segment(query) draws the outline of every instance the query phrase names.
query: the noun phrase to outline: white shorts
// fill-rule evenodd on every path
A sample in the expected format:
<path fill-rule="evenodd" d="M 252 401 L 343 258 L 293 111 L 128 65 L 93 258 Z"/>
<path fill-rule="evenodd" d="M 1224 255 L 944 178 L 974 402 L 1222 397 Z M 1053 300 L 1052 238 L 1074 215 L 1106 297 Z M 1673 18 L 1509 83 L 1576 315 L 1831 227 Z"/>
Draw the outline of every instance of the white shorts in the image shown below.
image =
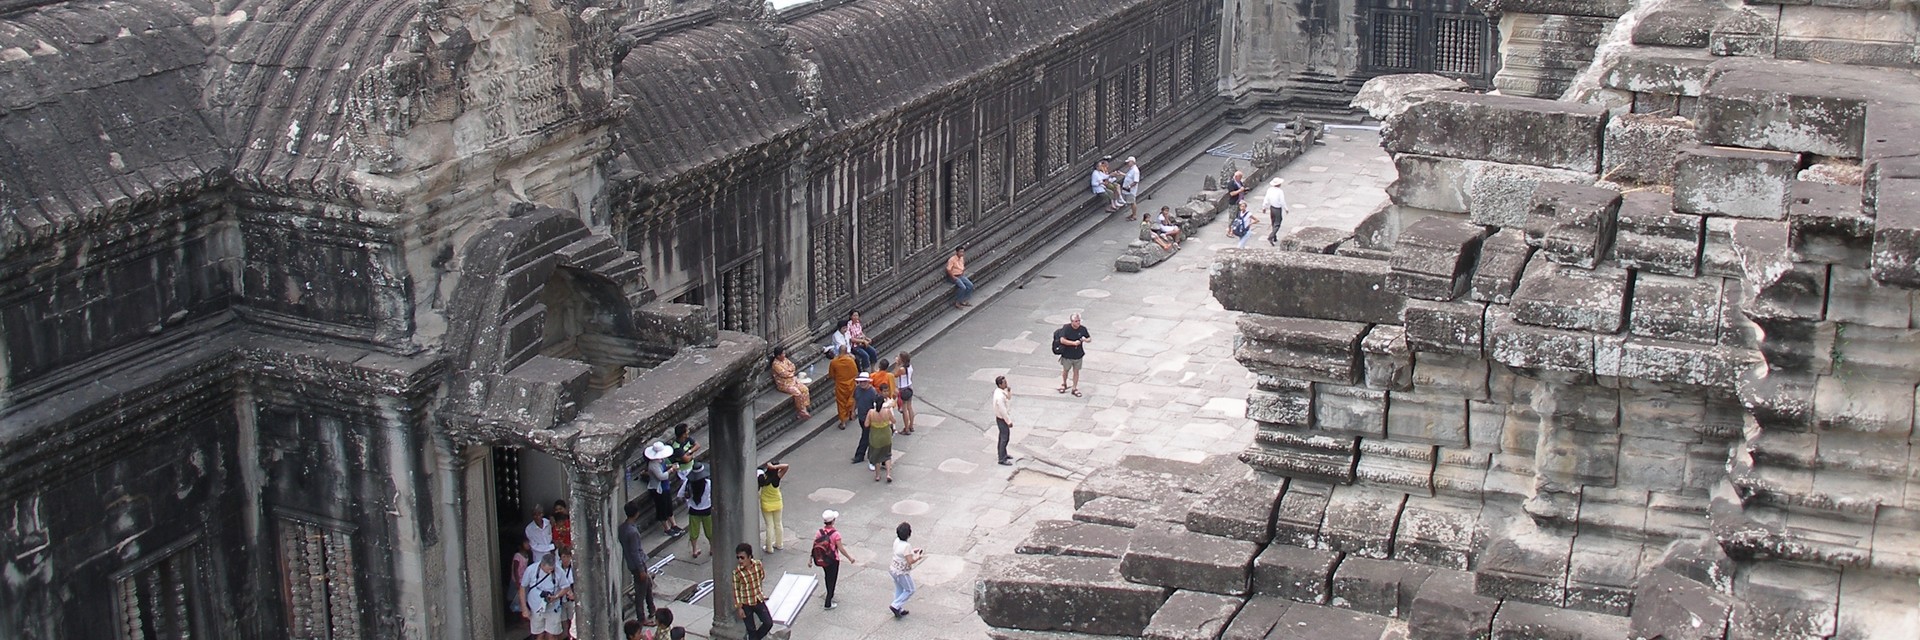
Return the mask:
<path fill-rule="evenodd" d="M 544 610 L 540 610 L 532 613 L 530 617 L 530 634 L 560 634 L 565 633 L 564 626 L 568 616 L 563 612 Z"/>
<path fill-rule="evenodd" d="M 1119 192 L 1120 196 L 1120 201 L 1127 204 L 1132 204 L 1136 202 L 1137 196 L 1137 192 L 1131 192 L 1126 190 L 1122 190 Z"/>

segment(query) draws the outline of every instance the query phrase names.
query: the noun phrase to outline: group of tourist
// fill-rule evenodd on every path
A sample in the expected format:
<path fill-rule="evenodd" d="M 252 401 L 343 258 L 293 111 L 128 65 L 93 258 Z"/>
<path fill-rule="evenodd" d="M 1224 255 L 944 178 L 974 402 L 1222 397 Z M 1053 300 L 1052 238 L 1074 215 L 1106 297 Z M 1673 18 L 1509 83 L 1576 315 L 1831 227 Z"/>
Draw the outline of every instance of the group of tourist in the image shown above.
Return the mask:
<path fill-rule="evenodd" d="M 1126 219 L 1130 221 L 1139 218 L 1137 202 L 1141 180 L 1141 173 L 1137 158 L 1128 156 L 1117 171 L 1111 166 L 1112 158 L 1108 156 L 1101 159 L 1090 176 L 1090 186 L 1093 193 L 1105 197 L 1108 201 L 1107 212 L 1116 212 L 1124 208 L 1130 211 Z"/>
<path fill-rule="evenodd" d="M 1258 220 L 1251 212 L 1250 202 L 1245 196 L 1251 190 L 1245 183 L 1244 173 L 1236 171 L 1227 186 L 1229 206 L 1234 212 L 1228 231 L 1230 236 L 1238 237 L 1237 247 L 1244 248 Z M 1283 188 L 1285 180 L 1275 176 L 1262 200 L 1271 224 L 1267 240 L 1270 245 L 1276 245 L 1284 216 L 1287 210 L 1287 202 Z"/>

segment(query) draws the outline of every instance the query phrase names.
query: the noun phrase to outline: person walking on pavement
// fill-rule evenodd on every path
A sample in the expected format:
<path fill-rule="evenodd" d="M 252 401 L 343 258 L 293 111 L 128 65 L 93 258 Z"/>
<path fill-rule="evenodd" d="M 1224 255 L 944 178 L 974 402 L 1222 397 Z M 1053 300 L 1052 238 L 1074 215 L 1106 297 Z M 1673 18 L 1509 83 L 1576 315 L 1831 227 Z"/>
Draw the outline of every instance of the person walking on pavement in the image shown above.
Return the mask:
<path fill-rule="evenodd" d="M 763 551 L 770 553 L 784 548 L 782 515 L 783 511 L 783 496 L 780 485 L 789 468 L 789 464 L 784 464 L 777 461 L 770 461 L 756 471 L 759 501 L 763 527 L 762 533 Z"/>
<path fill-rule="evenodd" d="M 912 370 L 910 352 L 902 351 L 898 355 L 894 365 L 894 377 L 896 384 L 898 399 L 898 405 L 902 426 L 901 435 L 911 435 L 914 430 L 914 420 L 912 376 Z"/>
<path fill-rule="evenodd" d="M 1077 313 L 1070 315 L 1070 321 L 1053 334 L 1054 352 L 1059 355 L 1062 368 L 1062 383 L 1058 390 L 1059 393 L 1069 393 L 1068 379 L 1071 373 L 1071 394 L 1079 398 L 1082 394 L 1079 387 L 1082 360 L 1085 356 L 1084 346 L 1090 339 L 1090 333 L 1081 323 L 1081 315 Z"/>
<path fill-rule="evenodd" d="M 854 417 L 860 430 L 860 438 L 851 463 L 867 462 L 868 452 L 870 444 L 870 434 L 866 427 L 868 413 L 880 402 L 880 395 L 871 385 L 871 375 L 861 372 L 855 377 L 856 387 L 854 393 Z M 869 462 L 870 471 L 875 467 Z"/>
<path fill-rule="evenodd" d="M 1270 245 L 1276 245 L 1287 205 L 1285 196 L 1282 186 L 1284 182 L 1283 178 L 1276 177 L 1270 182 L 1270 187 L 1265 196 L 1265 205 L 1270 218 L 1271 226 L 1269 235 L 1267 239 Z"/>
<path fill-rule="evenodd" d="M 638 523 L 638 517 L 642 509 L 640 501 L 635 499 L 624 504 L 626 518 L 618 528 L 617 536 L 623 552 L 622 556 L 625 568 L 634 579 L 635 611 L 645 618 L 651 618 L 655 609 L 650 561 Z"/>
<path fill-rule="evenodd" d="M 1238 205 L 1238 210 L 1229 226 L 1229 234 L 1238 238 L 1237 248 L 1244 248 L 1251 235 L 1253 226 L 1257 223 L 1257 219 L 1252 215 L 1248 203 L 1244 201 Z"/>
<path fill-rule="evenodd" d="M 908 542 L 912 532 L 910 524 L 903 522 L 896 527 L 896 540 L 893 545 L 892 559 L 889 568 L 889 573 L 895 583 L 895 595 L 889 607 L 896 619 L 908 615 L 905 605 L 915 592 L 916 588 L 910 572 L 918 564 L 925 559 L 925 550 L 912 547 Z"/>
<path fill-rule="evenodd" d="M 848 564 L 858 564 L 846 549 L 841 535 L 834 526 L 839 515 L 837 511 L 829 509 L 822 512 L 823 525 L 816 534 L 812 550 L 812 560 L 814 565 L 822 568 L 826 592 L 825 597 L 824 609 L 830 610 L 835 608 L 834 599 L 839 571 L 840 560 L 844 558 Z"/>
<path fill-rule="evenodd" d="M 656 515 L 660 519 L 664 532 L 670 537 L 677 537 L 686 531 L 676 525 L 674 511 L 676 464 L 672 459 L 674 450 L 671 446 L 655 441 L 642 452 L 647 461 L 647 481 Z"/>
<path fill-rule="evenodd" d="M 692 558 L 698 558 L 701 554 L 698 544 L 703 534 L 712 545 L 714 540 L 714 532 L 712 518 L 714 502 L 713 498 L 710 468 L 704 464 L 696 464 L 691 471 L 687 473 L 680 490 L 680 497 L 686 500 L 689 514 L 688 539 Z"/>
<path fill-rule="evenodd" d="M 1124 171 L 1120 180 L 1120 193 L 1121 199 L 1130 209 L 1127 221 L 1138 219 L 1138 209 L 1137 205 L 1138 191 L 1141 180 L 1141 174 L 1136 157 L 1128 156 L 1123 165 Z"/>
<path fill-rule="evenodd" d="M 886 482 L 892 483 L 891 468 L 891 447 L 894 420 L 891 402 L 885 399 L 883 387 L 880 391 L 880 399 L 866 415 L 865 426 L 868 432 L 867 443 L 869 447 L 866 460 L 874 471 L 874 482 L 880 482 L 884 471 Z"/>
<path fill-rule="evenodd" d="M 1005 466 L 1011 466 L 1014 458 L 1009 455 L 1010 433 L 1013 425 L 1011 417 L 1011 394 L 1010 387 L 1005 376 L 997 376 L 995 380 L 995 389 L 992 400 L 998 431 L 998 441 L 997 452 L 998 464 Z"/>
<path fill-rule="evenodd" d="M 948 278 L 954 283 L 955 289 L 952 303 L 955 308 L 959 308 L 971 306 L 969 299 L 976 289 L 975 285 L 966 274 L 965 246 L 955 247 L 953 255 L 948 260 L 945 271 Z"/>
<path fill-rule="evenodd" d="M 833 380 L 838 422 L 838 429 L 846 430 L 847 422 L 853 418 L 854 403 L 857 377 L 861 375 L 856 360 L 851 354 L 850 347 L 840 348 L 828 368 L 829 377 Z"/>
<path fill-rule="evenodd" d="M 746 627 L 746 639 L 751 640 L 762 640 L 772 631 L 773 623 L 763 590 L 765 572 L 763 564 L 754 558 L 751 543 L 741 542 L 736 547 L 736 567 L 733 574 L 733 589 L 738 617 Z"/>
<path fill-rule="evenodd" d="M 1235 171 L 1232 176 L 1226 187 L 1228 191 L 1229 204 L 1236 208 L 1243 202 L 1246 195 L 1250 190 L 1248 186 L 1244 183 L 1245 177 L 1244 172 L 1240 171 Z"/>

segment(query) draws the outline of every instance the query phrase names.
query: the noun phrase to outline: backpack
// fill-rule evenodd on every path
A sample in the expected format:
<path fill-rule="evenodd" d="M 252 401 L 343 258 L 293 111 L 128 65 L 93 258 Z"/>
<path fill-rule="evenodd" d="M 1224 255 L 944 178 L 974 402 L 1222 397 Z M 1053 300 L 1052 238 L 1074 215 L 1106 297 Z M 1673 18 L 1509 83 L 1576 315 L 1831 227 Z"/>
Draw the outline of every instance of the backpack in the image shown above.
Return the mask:
<path fill-rule="evenodd" d="M 1249 230 L 1248 217 L 1236 215 L 1230 225 L 1229 234 L 1234 237 L 1241 237 L 1246 235 Z"/>
<path fill-rule="evenodd" d="M 1052 337 L 1051 346 L 1051 352 L 1055 355 L 1063 355 L 1065 347 L 1060 343 L 1065 334 L 1065 328 L 1055 330 Z"/>
<path fill-rule="evenodd" d="M 818 534 L 812 546 L 811 555 L 813 566 L 824 567 L 836 561 L 836 555 L 832 547 L 830 534 L 823 528 Z"/>

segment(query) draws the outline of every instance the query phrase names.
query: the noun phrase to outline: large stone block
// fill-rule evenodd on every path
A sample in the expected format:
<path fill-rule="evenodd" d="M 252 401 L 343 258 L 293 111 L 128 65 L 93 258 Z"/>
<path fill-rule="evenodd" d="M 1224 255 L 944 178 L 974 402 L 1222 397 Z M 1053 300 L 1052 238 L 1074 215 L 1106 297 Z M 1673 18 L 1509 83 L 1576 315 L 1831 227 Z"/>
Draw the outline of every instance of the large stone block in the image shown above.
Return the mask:
<path fill-rule="evenodd" d="M 1892 328 L 1912 326 L 1915 308 L 1920 308 L 1920 293 L 1889 287 L 1877 286 L 1869 271 L 1835 264 L 1830 268 L 1826 316 L 1831 321 L 1859 325 Z"/>
<path fill-rule="evenodd" d="M 1531 521 L 1510 523 L 1509 530 L 1490 538 L 1488 545 L 1479 555 L 1480 566 L 1475 569 L 1474 589 L 1477 594 L 1488 597 L 1507 599 L 1509 607 L 1514 601 L 1535 603 L 1555 607 L 1563 606 L 1565 598 L 1565 578 L 1571 552 L 1571 538 L 1535 529 Z"/>
<path fill-rule="evenodd" d="M 1881 178 L 1875 190 L 1874 216 L 1877 223 L 1873 238 L 1871 268 L 1875 280 L 1886 285 L 1920 290 L 1920 178 Z"/>
<path fill-rule="evenodd" d="M 1741 253 L 1734 247 L 1733 236 L 1736 225 L 1744 221 L 1736 219 L 1710 216 L 1705 218 L 1705 231 L 1700 261 L 1700 275 L 1733 278 L 1743 278 L 1745 273 L 1741 263 Z"/>
<path fill-rule="evenodd" d="M 1612 254 L 1622 267 L 1673 275 L 1691 277 L 1697 274 L 1705 224 L 1701 216 L 1671 212 L 1671 196 L 1657 191 L 1635 191 L 1624 194 L 1618 214 L 1618 226 Z"/>
<path fill-rule="evenodd" d="M 1801 260 L 1865 268 L 1870 259 L 1874 220 L 1863 208 L 1863 192 L 1858 185 L 1833 184 L 1800 180 L 1793 184 L 1788 214 L 1793 249 Z"/>
<path fill-rule="evenodd" d="M 1590 268 L 1605 256 L 1615 233 L 1620 196 L 1619 192 L 1599 187 L 1552 184 L 1536 189 L 1526 225 L 1527 244 L 1540 248 L 1543 255 L 1556 262 Z"/>
<path fill-rule="evenodd" d="M 1725 347 L 1715 347 L 1634 337 L 1622 342 L 1617 376 L 1650 381 L 1732 390 L 1742 374 L 1761 364 L 1757 355 L 1750 351 Z"/>
<path fill-rule="evenodd" d="M 1387 279 L 1389 289 L 1410 297 L 1431 300 L 1451 300 L 1465 293 L 1486 232 L 1484 228 L 1464 221 L 1434 216 L 1420 220 L 1401 231 L 1390 263 L 1394 270 Z M 1408 278 L 1407 274 L 1417 274 L 1428 278 Z"/>
<path fill-rule="evenodd" d="M 1624 321 L 1630 272 L 1616 267 L 1583 269 L 1535 259 L 1528 267 L 1514 298 L 1512 309 L 1514 318 L 1520 322 L 1537 326 L 1602 333 L 1617 333 Z"/>
<path fill-rule="evenodd" d="M 1153 616 L 1144 634 L 1145 640 L 1214 640 L 1220 636 L 1242 607 L 1244 600 L 1240 598 L 1187 590 L 1175 591 Z"/>
<path fill-rule="evenodd" d="M 1022 554 L 1096 557 L 1117 559 L 1123 556 L 1131 540 L 1132 532 L 1130 528 L 1073 520 L 1047 520 L 1036 523 L 1034 529 L 1016 549 L 1016 553 Z"/>
<path fill-rule="evenodd" d="M 1260 551 L 1260 545 L 1246 541 L 1207 535 L 1172 527 L 1145 526 L 1135 529 L 1134 537 L 1120 568 L 1121 573 L 1130 581 L 1179 589 L 1188 589 L 1226 595 L 1245 596 L 1249 591 L 1253 560 Z"/>
<path fill-rule="evenodd" d="M 1292 389 L 1272 391 L 1257 389 L 1250 391 L 1248 395 L 1246 417 L 1260 422 L 1278 425 L 1305 427 L 1311 425 L 1312 411 L 1312 398 L 1311 383 L 1300 381 L 1299 389 Z"/>
<path fill-rule="evenodd" d="M 1508 303 L 1514 290 L 1517 286 L 1534 248 L 1527 244 L 1523 229 L 1509 228 L 1495 233 L 1483 242 L 1480 261 L 1472 280 L 1470 296 L 1474 301 L 1502 304 Z"/>
<path fill-rule="evenodd" d="M 1126 581 L 1120 577 L 1120 560 L 1058 556 L 1014 555 L 991 557 L 984 565 L 983 574 L 975 589 L 975 611 L 987 625 L 1005 628 L 1134 636 L 1141 635 L 1167 597 L 1170 590 Z"/>
<path fill-rule="evenodd" d="M 1394 559 L 1465 571 L 1471 564 L 1478 541 L 1478 519 L 1482 511 L 1478 503 L 1446 498 L 1418 499 L 1411 496 L 1403 508 L 1396 533 Z M 1484 473 L 1485 463 L 1481 461 L 1478 468 Z"/>
<path fill-rule="evenodd" d="M 1288 490 L 1283 496 L 1280 507 L 1276 514 L 1273 544 L 1300 547 L 1310 547 L 1318 545 L 1321 539 L 1320 533 L 1332 487 L 1321 482 L 1304 482 L 1296 479 L 1289 484 Z"/>
<path fill-rule="evenodd" d="M 1385 262 L 1342 256 L 1254 249 L 1234 252 L 1219 259 L 1214 265 L 1211 283 L 1215 298 L 1228 310 L 1273 316 L 1390 324 L 1396 324 L 1404 297 L 1386 289 L 1385 280 L 1392 268 Z"/>
<path fill-rule="evenodd" d="M 1626 616 L 1634 603 L 1634 582 L 1641 572 L 1642 544 L 1606 535 L 1589 535 L 1584 531 L 1575 538 L 1569 566 L 1566 607 L 1617 616 Z M 1622 513 L 1637 513 L 1647 508 L 1644 504 L 1619 506 L 1615 508 Z M 1638 527 L 1627 533 L 1638 533 Z M 1586 516 L 1584 504 L 1582 518 Z"/>
<path fill-rule="evenodd" d="M 1846 158 L 1860 158 L 1867 106 L 1873 99 L 1886 97 L 1888 91 L 1908 92 L 1914 77 L 1900 72 L 1845 65 L 1740 59 L 1731 59 L 1714 64 L 1718 70 L 1701 99 L 1697 121 L 1700 139 L 1707 144 L 1816 154 Z"/>
<path fill-rule="evenodd" d="M 1285 476 L 1298 480 L 1313 479 L 1337 482 L 1351 482 L 1354 477 L 1354 465 L 1357 458 L 1356 439 L 1348 435 L 1276 426 L 1262 429 L 1256 433 L 1254 446 L 1242 451 L 1239 458 L 1253 468 L 1275 475 Z"/>
<path fill-rule="evenodd" d="M 1382 559 L 1390 557 L 1395 530 L 1407 495 L 1401 491 L 1353 485 L 1333 486 L 1325 511 L 1325 521 L 1321 528 L 1321 542 L 1327 547 L 1354 556 Z"/>
<path fill-rule="evenodd" d="M 1776 220 L 1786 217 L 1792 185 L 1799 173 L 1799 155 L 1792 153 L 1723 147 L 1695 146 L 1681 150 L 1677 161 L 1674 195 L 1674 209 L 1685 213 Z"/>
<path fill-rule="evenodd" d="M 1440 570 L 1429 578 L 1416 595 L 1410 608 L 1408 626 L 1411 637 L 1427 640 L 1485 640 L 1491 635 L 1494 616 L 1501 603 L 1498 599 L 1475 595 L 1472 575 L 1461 571 Z"/>
<path fill-rule="evenodd" d="M 1375 325 L 1362 341 L 1363 360 L 1366 386 L 1373 389 L 1391 391 L 1411 389 L 1412 354 L 1403 327 L 1395 325 Z"/>
<path fill-rule="evenodd" d="M 1720 311 L 1722 278 L 1683 278 L 1642 272 L 1636 278 L 1633 292 L 1630 331 L 1634 336 L 1707 345 L 1717 344 L 1721 322 Z"/>
<path fill-rule="evenodd" d="M 1431 567 L 1395 561 L 1348 556 L 1340 564 L 1333 578 L 1333 606 L 1388 617 L 1403 617 L 1410 609 L 1415 595 L 1434 571 Z"/>
<path fill-rule="evenodd" d="M 1416 393 L 1394 393 L 1387 411 L 1387 437 L 1396 442 L 1421 443 L 1463 448 L 1468 446 L 1467 401 L 1459 396 Z"/>
<path fill-rule="evenodd" d="M 1536 186 L 1543 183 L 1591 184 L 1597 177 L 1594 173 L 1571 171 L 1524 165 L 1401 153 L 1395 159 L 1399 177 L 1386 189 L 1393 203 L 1405 207 L 1453 213 L 1466 213 L 1474 224 L 1494 226 L 1519 226 L 1523 224 Z"/>
<path fill-rule="evenodd" d="M 1167 521 L 1168 517 L 1163 513 L 1159 502 L 1138 500 L 1112 496 L 1103 496 L 1086 501 L 1074 511 L 1073 517 L 1075 521 L 1119 527 L 1131 529 L 1144 524 Z"/>
<path fill-rule="evenodd" d="M 1286 480 L 1262 474 L 1249 473 L 1237 479 L 1223 483 L 1188 513 L 1186 526 L 1191 531 L 1263 544 L 1271 539 L 1274 514 L 1286 486 Z"/>
<path fill-rule="evenodd" d="M 1494 619 L 1492 640 L 1616 640 L 1629 637 L 1629 619 L 1621 617 L 1510 601 L 1501 606 Z"/>
<path fill-rule="evenodd" d="M 1413 105 L 1391 120 L 1383 136 L 1383 146 L 1393 153 L 1412 153 L 1539 166 L 1585 172 L 1597 171 L 1601 138 L 1607 113 L 1603 106 L 1497 95 L 1438 92 L 1427 94 L 1429 99 Z"/>
<path fill-rule="evenodd" d="M 1314 389 L 1315 429 L 1346 435 L 1354 435 L 1366 437 L 1384 437 L 1387 392 L 1358 387 L 1317 384 Z"/>
<path fill-rule="evenodd" d="M 1620 56 L 1602 75 L 1601 82 L 1606 87 L 1633 92 L 1698 97 L 1705 91 L 1712 74 L 1710 64 L 1716 58 L 1697 52 L 1678 52 L 1672 49 L 1633 49 Z"/>
<path fill-rule="evenodd" d="M 1273 596 L 1306 603 L 1326 604 L 1331 598 L 1331 579 L 1334 569 L 1341 562 L 1342 554 L 1329 550 L 1298 547 L 1276 542 L 1268 547 L 1256 558 L 1254 572 L 1254 593 L 1264 596 Z"/>
<path fill-rule="evenodd" d="M 1409 300 L 1402 314 L 1406 343 L 1410 349 L 1420 352 L 1448 353 L 1477 356 L 1482 353 L 1486 305 L 1472 302 L 1439 302 L 1424 300 Z"/>
<path fill-rule="evenodd" d="M 1476 354 L 1450 354 L 1424 351 L 1416 356 L 1414 376 L 1415 387 L 1423 393 L 1442 395 L 1467 400 L 1486 400 L 1489 396 L 1490 367 L 1488 362 Z M 1401 394 L 1395 394 L 1396 402 Z"/>
<path fill-rule="evenodd" d="M 1242 338 L 1234 353 L 1236 359 L 1250 369 L 1279 376 L 1339 384 L 1356 384 L 1362 381 L 1362 364 L 1360 344 L 1368 329 L 1366 323 L 1245 315 L 1238 322 Z"/>
<path fill-rule="evenodd" d="M 1674 640 L 1720 640 L 1724 638 L 1732 605 L 1732 599 L 1716 591 L 1711 587 L 1663 569 L 1656 569 L 1641 576 L 1635 586 L 1635 603 L 1630 620 L 1631 638 L 1664 638 Z"/>
<path fill-rule="evenodd" d="M 1486 342 L 1490 359 L 1508 366 L 1523 369 L 1536 369 L 1582 373 L 1592 373 L 1595 361 L 1594 340 L 1592 334 L 1588 333 L 1538 327 L 1517 322 L 1510 311 L 1497 307 L 1489 307 Z"/>
<path fill-rule="evenodd" d="M 1627 113 L 1610 119 L 1605 135 L 1603 176 L 1612 181 L 1631 184 L 1672 184 L 1675 177 L 1675 157 L 1678 150 L 1694 141 L 1694 129 L 1690 120 L 1672 115 Z"/>

